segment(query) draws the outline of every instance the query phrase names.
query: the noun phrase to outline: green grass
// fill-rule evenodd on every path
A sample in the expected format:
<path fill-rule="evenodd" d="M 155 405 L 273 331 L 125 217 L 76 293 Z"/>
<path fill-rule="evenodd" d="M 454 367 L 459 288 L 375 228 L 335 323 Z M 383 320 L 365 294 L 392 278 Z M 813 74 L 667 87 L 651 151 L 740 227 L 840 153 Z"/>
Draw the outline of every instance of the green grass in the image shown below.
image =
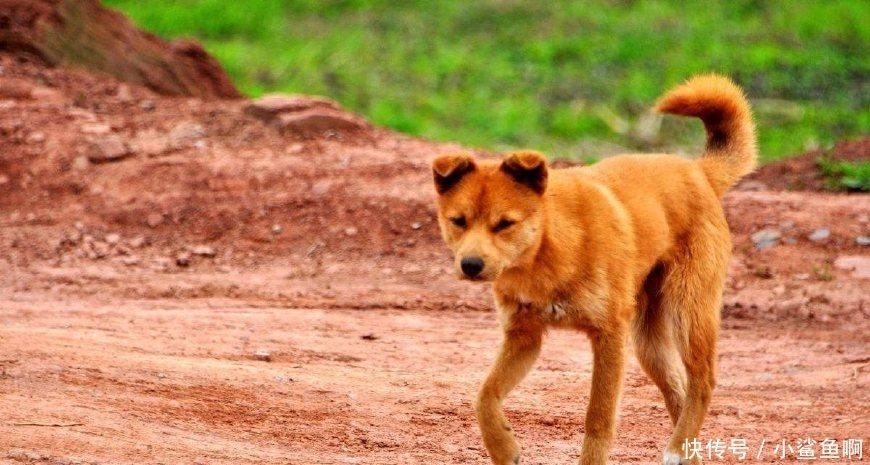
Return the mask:
<path fill-rule="evenodd" d="M 640 2 L 606 0 L 533 2 L 513 0 L 371 1 L 355 0 L 251 0 L 232 2 L 221 0 L 106 0 L 107 5 L 121 9 L 144 28 L 166 38 L 196 37 L 220 60 L 243 93 L 253 96 L 275 91 L 325 95 L 378 123 L 407 133 L 497 150 L 516 147 L 534 147 L 558 156 L 583 157 L 621 149 L 672 149 L 674 145 L 696 149 L 703 145 L 702 125 L 666 118 L 659 131 L 637 131 L 647 111 L 662 92 L 695 73 L 714 71 L 730 75 L 748 91 L 756 110 L 762 160 L 772 160 L 870 132 L 870 11 L 865 0 L 798 1 L 726 0 L 701 2 L 651 0 Z"/>
<path fill-rule="evenodd" d="M 870 161 L 860 162 L 834 161 L 824 158 L 820 158 L 817 163 L 822 172 L 825 177 L 828 187 L 835 190 L 856 191 L 870 192 Z"/>

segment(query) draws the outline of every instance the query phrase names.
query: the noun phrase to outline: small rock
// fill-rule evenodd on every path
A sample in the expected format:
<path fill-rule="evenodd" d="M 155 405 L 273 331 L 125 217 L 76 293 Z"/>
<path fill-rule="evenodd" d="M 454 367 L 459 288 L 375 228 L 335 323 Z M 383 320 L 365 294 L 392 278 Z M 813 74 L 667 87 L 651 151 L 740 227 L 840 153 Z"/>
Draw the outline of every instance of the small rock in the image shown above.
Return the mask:
<path fill-rule="evenodd" d="M 88 257 L 95 260 L 102 259 L 106 257 L 110 254 L 110 246 L 106 242 L 100 241 L 93 241 L 86 244 L 89 250 L 87 252 Z"/>
<path fill-rule="evenodd" d="M 124 102 L 130 102 L 133 98 L 131 90 L 129 86 L 125 84 L 120 84 L 116 92 L 116 97 L 119 101 Z"/>
<path fill-rule="evenodd" d="M 177 254 L 175 260 L 176 265 L 180 267 L 187 267 L 190 265 L 191 257 L 190 253 L 186 251 L 182 251 Z"/>
<path fill-rule="evenodd" d="M 111 133 L 111 126 L 103 123 L 85 123 L 80 126 L 80 131 L 85 134 L 98 135 L 105 135 Z"/>
<path fill-rule="evenodd" d="M 0 97 L 18 100 L 28 99 L 32 98 L 32 91 L 34 87 L 30 82 L 24 79 L 12 78 L 4 78 L 0 83 Z"/>
<path fill-rule="evenodd" d="M 833 266 L 842 270 L 851 271 L 854 277 L 861 278 L 870 279 L 870 257 L 864 256 L 841 256 L 836 259 Z"/>
<path fill-rule="evenodd" d="M 273 123 L 281 132 L 304 136 L 316 136 L 337 131 L 351 131 L 360 130 L 370 127 L 366 121 L 354 115 L 337 110 L 317 109 L 294 113 L 282 113 L 276 117 Z"/>
<path fill-rule="evenodd" d="M 77 157 L 73 160 L 72 166 L 76 171 L 82 171 L 86 170 L 91 166 L 91 162 L 89 160 L 87 156 L 82 155 Z"/>
<path fill-rule="evenodd" d="M 321 196 L 329 192 L 333 184 L 333 181 L 328 179 L 322 179 L 314 182 L 310 190 L 312 195 L 317 196 Z"/>
<path fill-rule="evenodd" d="M 37 86 L 32 89 L 30 93 L 31 98 L 42 103 L 61 103 L 65 100 L 63 94 L 56 90 L 47 87 Z"/>
<path fill-rule="evenodd" d="M 442 446 L 442 450 L 447 453 L 449 454 L 453 454 L 457 453 L 460 449 L 460 446 L 456 444 L 450 443 L 443 443 Z"/>
<path fill-rule="evenodd" d="M 117 245 L 120 241 L 121 238 L 119 234 L 115 233 L 110 233 L 105 236 L 105 242 L 109 244 L 110 245 Z"/>
<path fill-rule="evenodd" d="M 423 225 L 422 224 L 421 222 L 415 222 L 410 225 L 413 230 L 417 230 L 421 229 Z"/>
<path fill-rule="evenodd" d="M 139 103 L 139 108 L 146 111 L 151 111 L 155 109 L 156 105 L 154 101 L 150 100 L 144 100 Z"/>
<path fill-rule="evenodd" d="M 374 341 L 378 339 L 379 339 L 379 337 L 373 333 L 370 333 L 360 336 L 361 339 L 369 341 Z"/>
<path fill-rule="evenodd" d="M 138 132 L 135 137 L 131 140 L 130 145 L 131 149 L 138 153 L 141 153 L 147 156 L 157 156 L 165 153 L 171 150 L 169 137 L 165 134 L 151 128 Z"/>
<path fill-rule="evenodd" d="M 152 228 L 155 228 L 160 225 L 163 221 L 163 215 L 158 213 L 151 213 L 147 215 L 146 222 L 147 225 Z"/>
<path fill-rule="evenodd" d="M 821 228 L 813 231 L 808 237 L 809 240 L 815 242 L 822 242 L 830 237 L 830 230 L 826 228 Z"/>
<path fill-rule="evenodd" d="M 341 109 L 337 104 L 327 99 L 312 96 L 277 94 L 270 94 L 251 101 L 245 109 L 245 112 L 251 115 L 264 120 L 270 120 L 280 113 L 291 112 L 298 112 L 315 108 L 326 108 L 336 110 Z"/>
<path fill-rule="evenodd" d="M 194 255 L 206 257 L 214 257 L 216 254 L 215 250 L 211 247 L 206 245 L 199 245 L 191 248 L 191 253 Z"/>
<path fill-rule="evenodd" d="M 75 107 L 70 107 L 72 108 L 67 109 L 66 114 L 76 119 L 80 119 L 93 122 L 97 121 L 97 117 L 94 113 L 84 109 Z"/>
<path fill-rule="evenodd" d="M 125 256 L 121 258 L 121 261 L 124 265 L 129 266 L 134 266 L 140 263 L 141 262 L 141 258 L 137 256 L 133 255 L 128 255 L 130 256 Z"/>
<path fill-rule="evenodd" d="M 39 131 L 36 131 L 29 133 L 25 140 L 27 143 L 34 144 L 38 144 L 43 142 L 47 139 L 45 133 Z"/>
<path fill-rule="evenodd" d="M 870 236 L 857 236 L 855 240 L 856 244 L 860 246 L 870 246 Z"/>
<path fill-rule="evenodd" d="M 93 163 L 104 163 L 122 160 L 133 153 L 120 137 L 116 135 L 109 135 L 96 140 L 90 143 L 87 155 L 88 160 Z"/>
<path fill-rule="evenodd" d="M 344 230 L 345 235 L 350 236 L 354 236 L 358 234 L 358 229 L 355 227 L 349 227 Z"/>
<path fill-rule="evenodd" d="M 788 299 L 775 303 L 774 305 L 776 309 L 789 315 L 800 314 L 800 310 L 804 309 L 809 300 L 804 297 L 798 297 L 796 298 Z"/>
<path fill-rule="evenodd" d="M 752 235 L 751 239 L 754 243 L 757 250 L 763 250 L 775 245 L 781 236 L 780 230 L 768 228 L 757 232 Z"/>
<path fill-rule="evenodd" d="M 60 242 L 65 243 L 72 245 L 77 245 L 82 239 L 82 235 L 81 231 L 77 230 L 72 230 L 67 233 L 65 238 Z"/>
<path fill-rule="evenodd" d="M 146 244 L 146 240 L 145 237 L 141 236 L 137 236 L 129 241 L 128 244 L 133 248 L 137 248 L 137 249 L 142 247 Z"/>
<path fill-rule="evenodd" d="M 282 233 L 283 232 L 283 228 L 279 225 L 278 224 L 274 224 L 271 228 L 271 233 L 274 235 L 278 235 Z"/>
<path fill-rule="evenodd" d="M 197 140 L 205 135 L 205 129 L 203 125 L 193 121 L 185 121 L 176 125 L 169 133 L 169 139 L 171 147 L 179 148 L 194 144 Z"/>
<path fill-rule="evenodd" d="M 270 351 L 265 349 L 261 349 L 254 352 L 253 357 L 255 360 L 269 362 L 272 360 L 272 355 Z"/>
<path fill-rule="evenodd" d="M 154 259 L 152 263 L 151 268 L 157 271 L 165 271 L 169 269 L 171 264 L 171 260 L 166 257 L 160 257 Z"/>

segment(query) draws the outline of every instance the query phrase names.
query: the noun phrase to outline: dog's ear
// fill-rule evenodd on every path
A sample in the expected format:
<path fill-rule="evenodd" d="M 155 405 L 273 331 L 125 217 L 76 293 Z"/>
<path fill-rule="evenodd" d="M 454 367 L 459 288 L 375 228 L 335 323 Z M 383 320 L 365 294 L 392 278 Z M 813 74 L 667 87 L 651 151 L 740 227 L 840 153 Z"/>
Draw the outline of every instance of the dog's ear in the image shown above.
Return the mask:
<path fill-rule="evenodd" d="M 437 194 L 443 194 L 459 182 L 464 175 L 476 169 L 476 166 L 472 157 L 467 154 L 448 154 L 437 157 L 432 164 L 433 176 Z"/>
<path fill-rule="evenodd" d="M 526 150 L 508 153 L 500 166 L 501 170 L 509 175 L 518 182 L 529 187 L 538 194 L 543 194 L 546 188 L 548 173 L 546 159 L 543 154 L 535 151 Z"/>

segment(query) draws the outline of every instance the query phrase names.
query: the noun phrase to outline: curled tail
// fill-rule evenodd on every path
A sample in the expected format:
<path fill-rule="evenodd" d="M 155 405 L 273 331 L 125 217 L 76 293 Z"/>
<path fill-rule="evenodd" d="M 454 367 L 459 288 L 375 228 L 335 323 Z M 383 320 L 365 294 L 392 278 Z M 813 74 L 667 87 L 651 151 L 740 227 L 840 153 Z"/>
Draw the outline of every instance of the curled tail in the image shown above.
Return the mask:
<path fill-rule="evenodd" d="M 698 161 L 717 195 L 721 196 L 743 176 L 753 171 L 756 165 L 757 155 L 755 128 L 750 107 L 742 90 L 728 78 L 714 74 L 695 76 L 683 84 L 673 89 L 659 99 L 656 108 L 659 112 L 698 117 L 704 124 L 707 136 L 705 153 Z"/>

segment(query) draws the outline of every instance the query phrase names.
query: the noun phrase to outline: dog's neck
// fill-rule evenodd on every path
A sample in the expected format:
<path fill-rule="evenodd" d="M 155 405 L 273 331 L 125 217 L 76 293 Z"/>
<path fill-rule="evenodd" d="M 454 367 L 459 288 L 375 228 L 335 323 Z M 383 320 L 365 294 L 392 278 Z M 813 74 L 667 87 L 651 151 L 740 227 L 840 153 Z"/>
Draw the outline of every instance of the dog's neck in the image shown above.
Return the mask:
<path fill-rule="evenodd" d="M 572 249 L 576 251 L 583 239 L 583 235 L 576 232 L 570 237 L 560 237 L 550 221 L 549 211 L 545 213 L 541 226 L 542 230 L 539 241 L 528 249 L 516 265 L 505 270 L 494 282 L 494 288 L 504 295 L 514 295 L 516 302 L 522 304 L 536 302 L 551 302 L 562 294 L 565 286 L 570 284 L 564 279 L 576 274 L 562 269 L 566 266 L 578 267 L 582 265 L 570 259 Z M 580 274 L 581 270 L 577 268 L 576 272 Z"/>

